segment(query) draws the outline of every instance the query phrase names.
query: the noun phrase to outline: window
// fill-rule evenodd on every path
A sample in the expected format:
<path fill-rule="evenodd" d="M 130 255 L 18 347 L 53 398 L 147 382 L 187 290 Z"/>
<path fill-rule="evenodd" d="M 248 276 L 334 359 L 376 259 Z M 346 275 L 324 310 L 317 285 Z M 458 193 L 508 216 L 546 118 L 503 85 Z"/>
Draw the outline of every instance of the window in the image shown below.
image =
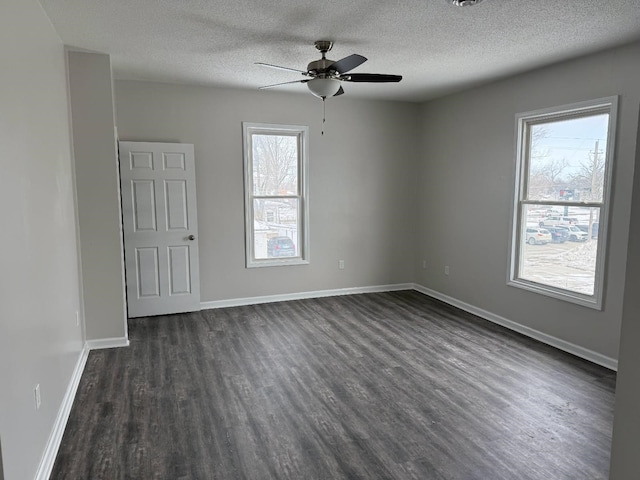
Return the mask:
<path fill-rule="evenodd" d="M 307 199 L 308 127 L 248 123 L 243 122 L 244 147 L 246 266 L 250 267 L 304 264 L 308 263 L 308 204 Z"/>
<path fill-rule="evenodd" d="M 617 96 L 604 99 L 517 115 L 518 136 L 517 141 L 516 177 L 509 284 L 594 308 L 601 309 L 604 278 L 604 265 L 607 237 L 608 211 L 617 111 Z"/>

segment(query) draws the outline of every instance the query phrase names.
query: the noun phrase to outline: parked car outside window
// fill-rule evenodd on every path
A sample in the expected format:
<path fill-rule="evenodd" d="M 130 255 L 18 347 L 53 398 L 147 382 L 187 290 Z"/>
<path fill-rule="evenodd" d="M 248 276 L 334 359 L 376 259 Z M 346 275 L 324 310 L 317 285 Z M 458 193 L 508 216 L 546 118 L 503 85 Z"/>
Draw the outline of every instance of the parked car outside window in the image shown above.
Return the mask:
<path fill-rule="evenodd" d="M 569 235 L 569 241 L 580 242 L 588 240 L 588 233 L 583 231 L 575 225 L 570 225 L 568 226 L 562 226 L 557 228 L 562 228 L 567 230 Z"/>
<path fill-rule="evenodd" d="M 599 222 L 594 222 L 592 225 L 592 238 L 596 239 L 597 237 L 598 239 Z M 581 224 L 579 225 L 575 225 L 583 231 L 588 233 L 588 230 L 589 226 L 585 224 Z"/>
<path fill-rule="evenodd" d="M 548 216 L 539 223 L 539 227 L 559 226 L 570 225 L 574 225 L 578 223 L 578 219 L 573 217 L 563 216 Z"/>
<path fill-rule="evenodd" d="M 284 236 L 280 236 L 269 239 L 267 243 L 267 255 L 270 257 L 290 257 L 296 255 L 295 246 L 293 242 L 289 237 Z"/>
<path fill-rule="evenodd" d="M 548 243 L 552 241 L 552 237 L 550 233 L 547 229 L 541 228 L 530 228 L 532 227 L 526 229 L 526 240 L 528 244 L 533 245 L 542 245 Z"/>
<path fill-rule="evenodd" d="M 552 243 L 562 243 L 566 242 L 569 238 L 569 233 L 566 229 L 559 227 L 545 227 L 550 232 L 552 239 Z"/>

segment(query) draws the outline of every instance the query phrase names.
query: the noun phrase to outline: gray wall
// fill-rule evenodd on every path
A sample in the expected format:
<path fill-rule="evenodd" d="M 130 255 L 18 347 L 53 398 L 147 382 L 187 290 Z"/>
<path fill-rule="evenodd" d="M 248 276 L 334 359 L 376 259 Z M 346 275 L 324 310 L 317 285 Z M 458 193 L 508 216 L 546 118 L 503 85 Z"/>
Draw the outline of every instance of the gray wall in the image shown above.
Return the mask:
<path fill-rule="evenodd" d="M 419 107 L 415 104 L 355 100 L 344 97 L 328 100 L 325 134 L 321 136 L 322 102 L 309 94 L 294 95 L 282 93 L 119 81 L 115 83 L 118 134 L 121 140 L 182 142 L 195 144 L 201 284 L 201 300 L 207 301 L 348 287 L 360 287 L 412 281 L 412 263 L 415 238 L 415 179 Z M 244 251 L 243 166 L 241 125 L 242 121 L 310 125 L 310 265 L 246 269 Z M 345 270 L 338 270 L 338 259 L 345 260 Z"/>
<path fill-rule="evenodd" d="M 119 189 L 113 96 L 110 57 L 102 54 L 69 51 L 68 56 L 68 69 L 73 138 L 82 270 L 85 329 L 87 340 L 106 339 L 126 339 L 127 335 L 125 296 Z"/>
<path fill-rule="evenodd" d="M 419 241 L 415 264 L 426 258 L 427 270 L 416 268 L 417 281 L 424 286 L 523 325 L 613 358 L 617 358 L 625 277 L 626 257 L 640 95 L 640 44 L 636 44 L 549 67 L 427 103 L 422 108 L 421 185 L 419 199 Z M 510 210 L 513 194 L 515 113 L 620 94 L 619 110 L 606 289 L 603 312 L 594 310 L 507 286 Z M 450 265 L 450 276 L 444 275 L 444 265 Z"/>
<path fill-rule="evenodd" d="M 640 235 L 640 169 L 636 169 L 634 177 L 634 189 L 629 238 L 629 247 L 627 255 L 627 270 L 623 309 L 623 318 L 619 358 L 620 362 L 616 386 L 616 401 L 610 479 L 615 480 L 634 480 L 640 477 L 640 457 L 637 449 L 640 436 L 640 416 L 638 412 L 640 401 L 640 352 L 638 346 L 640 342 L 640 294 L 640 243 L 638 239 Z M 636 155 L 636 165 L 640 164 L 640 147 Z M 640 144 L 640 129 L 638 129 L 638 144 Z"/>
<path fill-rule="evenodd" d="M 4 469 L 2 463 L 2 454 L 1 441 L 1 437 L 0 439 L 0 480 L 4 480 Z"/>
<path fill-rule="evenodd" d="M 83 345 L 81 329 L 76 326 L 76 311 L 81 310 L 71 154 L 64 48 L 36 0 L 5 0 L 0 3 L 0 63 L 2 67 L 0 95 L 0 136 L 2 171 L 0 175 L 0 199 L 2 206 L 2 236 L 0 253 L 0 435 L 2 442 L 4 477 L 8 480 L 18 480 L 34 478 Z M 42 403 L 40 410 L 35 411 L 34 388 L 40 383 Z"/>

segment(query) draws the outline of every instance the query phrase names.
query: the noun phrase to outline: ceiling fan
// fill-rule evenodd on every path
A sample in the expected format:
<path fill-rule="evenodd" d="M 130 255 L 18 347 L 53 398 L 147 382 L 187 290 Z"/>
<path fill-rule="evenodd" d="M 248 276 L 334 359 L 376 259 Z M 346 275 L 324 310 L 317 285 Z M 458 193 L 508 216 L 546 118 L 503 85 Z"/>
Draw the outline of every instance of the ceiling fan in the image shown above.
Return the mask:
<path fill-rule="evenodd" d="M 306 71 L 259 62 L 255 63 L 259 65 L 299 73 L 308 78 L 264 86 L 259 89 L 265 89 L 295 83 L 306 83 L 312 94 L 324 100 L 328 97 L 337 96 L 344 94 L 341 82 L 369 82 L 376 83 L 399 82 L 403 77 L 399 75 L 360 73 L 347 73 L 368 60 L 359 54 L 353 54 L 336 61 L 325 58 L 327 53 L 333 46 L 333 41 L 321 40 L 314 43 L 315 47 L 322 55 L 321 59 L 309 63 Z"/>

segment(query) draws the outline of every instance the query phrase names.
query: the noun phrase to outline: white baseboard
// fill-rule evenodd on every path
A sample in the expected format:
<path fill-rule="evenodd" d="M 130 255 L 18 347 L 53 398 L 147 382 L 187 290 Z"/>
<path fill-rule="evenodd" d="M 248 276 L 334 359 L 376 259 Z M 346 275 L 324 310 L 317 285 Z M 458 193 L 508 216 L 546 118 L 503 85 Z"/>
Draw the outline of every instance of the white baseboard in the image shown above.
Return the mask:
<path fill-rule="evenodd" d="M 534 339 L 597 364 L 614 371 L 617 371 L 618 365 L 618 361 L 615 359 L 547 334 L 492 313 L 461 301 L 449 296 L 414 283 L 413 289 L 426 295 L 442 301 L 470 313 L 489 321 L 500 325 Z"/>
<path fill-rule="evenodd" d="M 43 456 L 35 476 L 35 480 L 48 480 L 51 474 L 69 416 L 86 363 L 88 356 L 89 350 L 86 345 L 81 352 L 71 378 L 47 443 L 44 452 Z"/>
<path fill-rule="evenodd" d="M 110 348 L 125 347 L 129 346 L 129 339 L 126 337 L 116 337 L 112 338 L 101 339 L 91 340 L 87 340 L 86 345 L 89 350 L 93 350 Z"/>
<path fill-rule="evenodd" d="M 414 284 L 409 283 L 403 284 L 379 285 L 378 286 L 358 287 L 324 290 L 262 296 L 239 298 L 224 300 L 201 302 L 201 310 L 240 306 L 304 299 L 346 295 L 368 293 L 374 293 L 414 289 Z"/>

